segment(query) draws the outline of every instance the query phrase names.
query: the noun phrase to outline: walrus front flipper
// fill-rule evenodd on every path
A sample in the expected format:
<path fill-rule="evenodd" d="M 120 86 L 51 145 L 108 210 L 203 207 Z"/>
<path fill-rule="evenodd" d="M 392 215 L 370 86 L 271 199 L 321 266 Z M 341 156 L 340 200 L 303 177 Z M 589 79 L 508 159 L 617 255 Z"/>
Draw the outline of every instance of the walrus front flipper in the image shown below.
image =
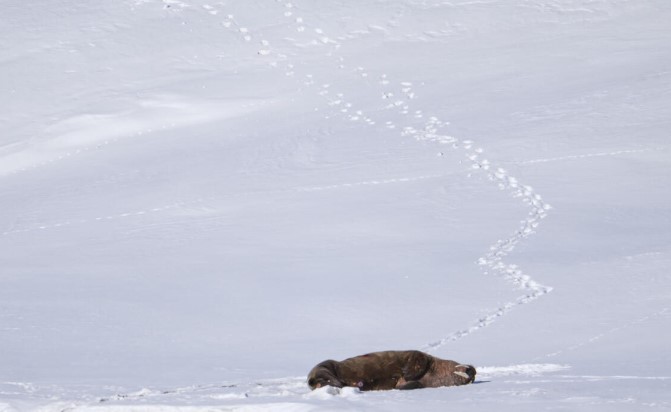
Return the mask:
<path fill-rule="evenodd" d="M 397 388 L 401 390 L 405 390 L 420 389 L 426 387 L 418 381 L 410 381 L 399 387 Z"/>
<path fill-rule="evenodd" d="M 431 356 L 425 353 L 418 351 L 409 351 L 410 354 L 406 363 L 402 369 L 403 377 L 405 380 L 409 382 L 418 380 L 424 376 L 431 366 L 432 360 Z"/>

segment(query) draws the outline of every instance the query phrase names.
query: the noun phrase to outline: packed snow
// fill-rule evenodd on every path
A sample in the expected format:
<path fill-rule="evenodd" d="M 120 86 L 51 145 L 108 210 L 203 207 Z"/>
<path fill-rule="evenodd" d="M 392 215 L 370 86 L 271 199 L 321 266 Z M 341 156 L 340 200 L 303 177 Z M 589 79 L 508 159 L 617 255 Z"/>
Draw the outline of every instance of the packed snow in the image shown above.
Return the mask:
<path fill-rule="evenodd" d="M 261 0 L 118 0 L 110 2 L 4 0 L 0 38 L 1 125 L 0 146 L 0 411 L 300 411 L 327 410 L 612 411 L 671 410 L 671 143 L 671 2 L 651 0 L 363 0 L 351 1 Z M 309 390 L 304 377 L 315 364 L 374 351 L 420 349 L 439 357 L 475 365 L 479 372 L 473 386 L 406 391 L 362 392 L 354 388 Z"/>

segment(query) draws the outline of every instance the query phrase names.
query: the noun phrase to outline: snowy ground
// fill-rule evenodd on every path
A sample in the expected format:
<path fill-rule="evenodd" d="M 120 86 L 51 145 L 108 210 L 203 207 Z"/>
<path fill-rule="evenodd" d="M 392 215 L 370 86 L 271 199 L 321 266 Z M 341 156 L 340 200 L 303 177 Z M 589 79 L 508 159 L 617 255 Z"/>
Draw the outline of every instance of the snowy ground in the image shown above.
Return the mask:
<path fill-rule="evenodd" d="M 311 1 L 299 0 L 125 0 L 90 2 L 64 0 L 4 1 L 0 32 L 0 124 L 0 411 L 343 410 L 598 411 L 671 410 L 671 188 L 671 28 L 671 2 L 649 0 L 493 0 L 487 1 L 403 0 Z M 319 361 L 390 349 L 422 349 L 440 357 L 471 363 L 479 369 L 477 383 L 466 387 L 370 393 L 326 388 L 310 393 L 304 375 Z"/>

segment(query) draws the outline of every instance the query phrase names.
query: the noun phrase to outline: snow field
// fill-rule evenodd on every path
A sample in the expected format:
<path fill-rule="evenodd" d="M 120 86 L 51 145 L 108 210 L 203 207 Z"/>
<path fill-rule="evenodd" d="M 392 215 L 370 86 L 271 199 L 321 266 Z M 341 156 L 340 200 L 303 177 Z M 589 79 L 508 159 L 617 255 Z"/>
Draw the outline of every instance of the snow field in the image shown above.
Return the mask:
<path fill-rule="evenodd" d="M 668 234 L 668 127 L 669 55 L 666 49 L 668 7 L 656 2 L 583 1 L 485 2 L 399 1 L 313 4 L 284 1 L 213 2 L 133 0 L 98 7 L 65 1 L 41 5 L 10 2 L 3 36 L 11 45 L 0 57 L 6 84 L 5 134 L 0 142 L 2 282 L 0 297 L 0 410 L 379 410 L 468 408 L 479 410 L 613 410 L 668 409 Z M 478 366 L 477 385 L 408 392 L 370 393 L 328 388 L 310 393 L 301 377 L 316 363 L 375 350 L 417 348 Z"/>

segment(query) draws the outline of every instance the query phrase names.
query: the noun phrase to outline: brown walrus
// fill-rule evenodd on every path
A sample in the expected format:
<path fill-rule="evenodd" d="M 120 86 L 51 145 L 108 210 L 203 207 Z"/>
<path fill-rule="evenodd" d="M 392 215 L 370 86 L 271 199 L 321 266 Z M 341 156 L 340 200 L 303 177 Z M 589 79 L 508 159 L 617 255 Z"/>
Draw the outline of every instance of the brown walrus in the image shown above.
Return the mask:
<path fill-rule="evenodd" d="M 420 351 L 411 350 L 407 351 L 389 351 L 377 352 L 346 359 L 342 361 L 327 360 L 320 363 L 312 369 L 308 375 L 308 384 L 312 390 L 325 386 L 331 386 L 341 388 L 346 386 L 357 387 L 363 391 L 373 390 L 410 389 L 463 385 L 471 383 L 475 380 L 476 371 L 473 366 L 461 364 L 455 361 L 441 359 Z"/>

